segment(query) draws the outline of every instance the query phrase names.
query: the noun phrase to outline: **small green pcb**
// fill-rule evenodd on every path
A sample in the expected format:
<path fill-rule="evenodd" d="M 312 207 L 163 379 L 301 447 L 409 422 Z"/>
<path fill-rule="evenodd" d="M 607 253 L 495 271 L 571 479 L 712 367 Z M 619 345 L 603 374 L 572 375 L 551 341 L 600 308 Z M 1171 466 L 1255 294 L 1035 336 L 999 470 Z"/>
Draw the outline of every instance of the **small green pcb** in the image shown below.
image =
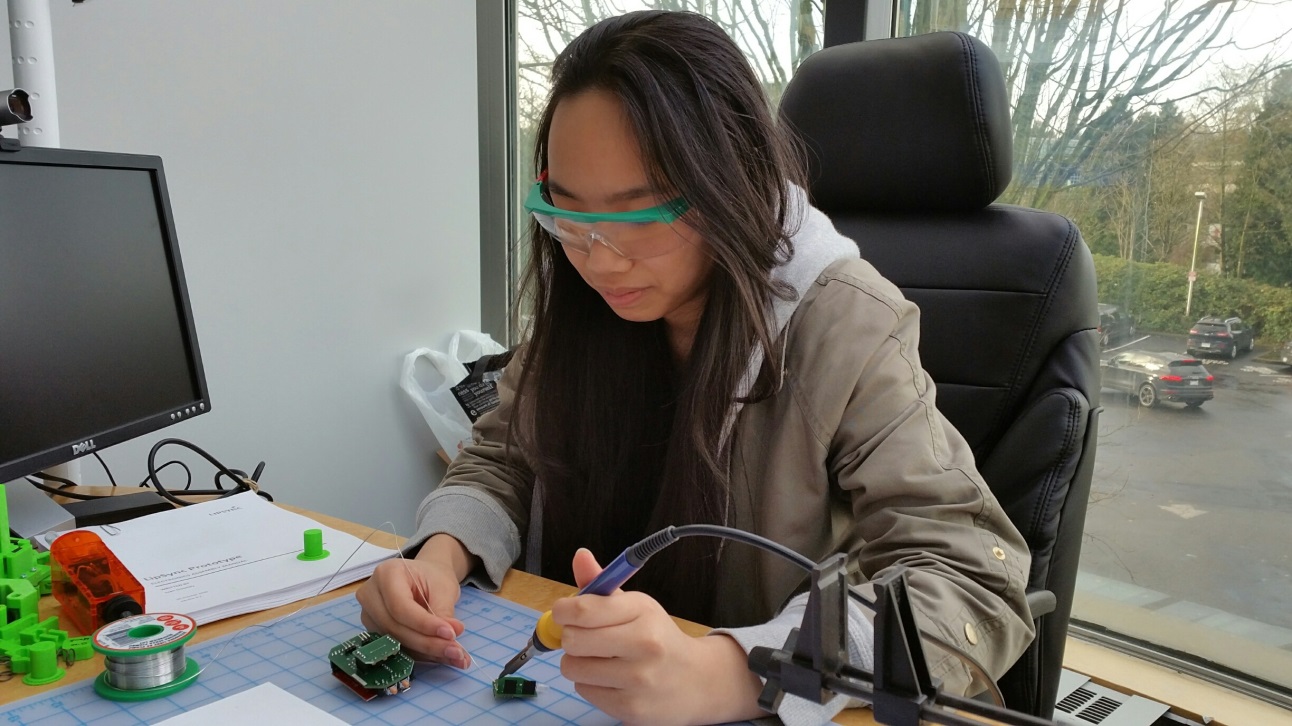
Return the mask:
<path fill-rule="evenodd" d="M 381 636 L 358 647 L 354 652 L 358 663 L 371 666 L 380 664 L 384 661 L 401 653 L 401 644 L 389 636 Z"/>
<path fill-rule="evenodd" d="M 521 698 L 534 698 L 537 694 L 537 685 L 535 681 L 518 676 L 505 676 L 494 681 L 492 685 L 495 697 L 500 699 Z"/>
<path fill-rule="evenodd" d="M 370 700 L 379 694 L 394 695 L 409 689 L 414 663 L 413 659 L 402 652 L 401 644 L 389 636 L 366 631 L 330 649 L 329 656 L 333 674 L 365 700 Z"/>

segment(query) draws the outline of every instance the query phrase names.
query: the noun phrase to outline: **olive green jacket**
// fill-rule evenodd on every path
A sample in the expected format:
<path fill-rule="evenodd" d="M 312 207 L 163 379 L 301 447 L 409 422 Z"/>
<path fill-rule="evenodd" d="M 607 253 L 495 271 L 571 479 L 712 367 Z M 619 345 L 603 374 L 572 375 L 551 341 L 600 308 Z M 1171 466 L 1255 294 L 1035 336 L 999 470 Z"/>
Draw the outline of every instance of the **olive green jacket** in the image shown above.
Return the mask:
<path fill-rule="evenodd" d="M 998 678 L 1016 660 L 1034 635 L 1024 593 L 1030 558 L 1025 543 L 977 472 L 970 447 L 935 407 L 935 386 L 919 364 L 919 309 L 855 252 L 826 263 L 798 284 L 800 297 L 782 312 L 780 343 L 785 373 L 774 396 L 734 410 L 730 441 L 730 486 L 726 524 L 765 536 L 820 562 L 834 552 L 846 552 L 853 581 L 860 584 L 897 565 L 907 565 L 912 602 L 922 627 L 961 647 Z M 474 581 L 488 589 L 497 588 L 507 568 L 516 564 L 530 529 L 534 481 L 520 451 L 504 442 L 522 355 L 516 355 L 500 382 L 501 405 L 476 423 L 475 445 L 466 447 L 453 462 L 443 484 L 419 507 L 417 542 L 442 531 L 458 538 L 483 564 Z M 752 547 L 724 546 L 719 564 L 717 625 L 729 628 L 765 623 L 806 586 L 802 571 Z M 977 691 L 962 661 L 938 649 L 929 649 L 930 667 L 951 692 Z M 811 259 L 811 243 L 795 237 L 796 255 Z"/>

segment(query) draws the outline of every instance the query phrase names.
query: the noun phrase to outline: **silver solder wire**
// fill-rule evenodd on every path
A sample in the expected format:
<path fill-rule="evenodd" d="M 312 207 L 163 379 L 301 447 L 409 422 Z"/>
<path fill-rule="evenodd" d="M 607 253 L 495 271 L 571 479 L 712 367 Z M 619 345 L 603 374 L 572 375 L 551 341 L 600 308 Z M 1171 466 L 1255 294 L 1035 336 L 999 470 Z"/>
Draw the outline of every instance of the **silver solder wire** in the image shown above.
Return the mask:
<path fill-rule="evenodd" d="M 105 655 L 104 660 L 107 684 L 117 689 L 131 691 L 143 690 L 167 685 L 180 677 L 186 667 L 186 659 L 182 643 L 172 650 L 136 656 Z"/>

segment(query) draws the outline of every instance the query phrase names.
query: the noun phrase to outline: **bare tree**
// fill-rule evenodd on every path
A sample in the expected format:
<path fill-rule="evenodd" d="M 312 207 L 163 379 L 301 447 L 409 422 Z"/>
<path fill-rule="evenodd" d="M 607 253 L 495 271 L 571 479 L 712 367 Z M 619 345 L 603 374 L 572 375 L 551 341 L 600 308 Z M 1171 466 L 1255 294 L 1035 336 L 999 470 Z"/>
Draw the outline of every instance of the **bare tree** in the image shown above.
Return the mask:
<path fill-rule="evenodd" d="M 1140 238 L 1140 229 L 1144 216 L 1141 212 L 1144 207 L 1142 188 L 1133 177 L 1123 176 L 1103 188 L 1103 206 L 1107 211 L 1110 218 L 1110 226 L 1118 244 L 1118 256 L 1133 261 L 1136 243 Z"/>
<path fill-rule="evenodd" d="M 1008 200 L 1044 207 L 1060 189 L 1118 171 L 1109 168 L 1101 153 L 1119 141 L 1109 133 L 1125 126 L 1125 120 L 1167 103 L 1184 104 L 1221 89 L 1212 83 L 1190 83 L 1226 49 L 1235 47 L 1234 21 L 1266 0 L 1037 0 L 903 0 L 904 15 L 899 20 L 911 33 L 939 29 L 960 29 L 987 40 L 1000 61 L 1011 93 L 1014 130 L 1015 183 L 1006 196 Z M 1268 37 L 1244 49 L 1269 51 L 1247 83 L 1254 83 L 1287 65 L 1278 55 L 1281 29 L 1270 28 Z M 966 9 L 961 17 L 947 7 L 958 4 Z"/>
<path fill-rule="evenodd" d="M 823 0 L 658 0 L 639 2 L 617 2 L 613 0 L 521 0 L 517 3 L 518 23 L 518 70 L 521 100 L 519 111 L 521 127 L 535 123 L 545 92 L 550 65 L 557 54 L 584 29 L 606 17 L 637 9 L 685 10 L 704 14 L 722 26 L 743 50 L 762 81 L 772 102 L 776 103 L 797 66 L 808 56 L 821 48 L 820 28 L 824 10 Z"/>
<path fill-rule="evenodd" d="M 1230 229 L 1235 210 L 1231 209 L 1230 196 L 1242 185 L 1250 184 L 1250 172 L 1245 170 L 1243 157 L 1247 142 L 1258 119 L 1269 73 L 1263 64 L 1251 68 L 1239 69 L 1224 68 L 1213 74 L 1212 85 L 1216 90 L 1201 98 L 1195 110 L 1198 122 L 1199 169 L 1194 178 L 1200 190 L 1207 192 L 1208 209 L 1205 221 L 1213 220 L 1219 224 L 1219 236 L 1215 239 L 1219 264 L 1223 273 L 1241 276 L 1238 251 L 1243 235 L 1243 228 Z"/>

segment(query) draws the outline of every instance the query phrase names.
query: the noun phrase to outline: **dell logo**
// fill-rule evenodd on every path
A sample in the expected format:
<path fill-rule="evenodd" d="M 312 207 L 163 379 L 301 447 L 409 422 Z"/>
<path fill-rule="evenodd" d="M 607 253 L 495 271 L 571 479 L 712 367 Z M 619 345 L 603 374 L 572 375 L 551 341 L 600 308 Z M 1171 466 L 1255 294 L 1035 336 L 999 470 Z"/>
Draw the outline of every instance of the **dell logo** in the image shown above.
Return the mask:
<path fill-rule="evenodd" d="M 71 445 L 73 455 L 82 455 L 94 451 L 96 447 L 93 439 L 90 439 L 84 442 Z"/>

